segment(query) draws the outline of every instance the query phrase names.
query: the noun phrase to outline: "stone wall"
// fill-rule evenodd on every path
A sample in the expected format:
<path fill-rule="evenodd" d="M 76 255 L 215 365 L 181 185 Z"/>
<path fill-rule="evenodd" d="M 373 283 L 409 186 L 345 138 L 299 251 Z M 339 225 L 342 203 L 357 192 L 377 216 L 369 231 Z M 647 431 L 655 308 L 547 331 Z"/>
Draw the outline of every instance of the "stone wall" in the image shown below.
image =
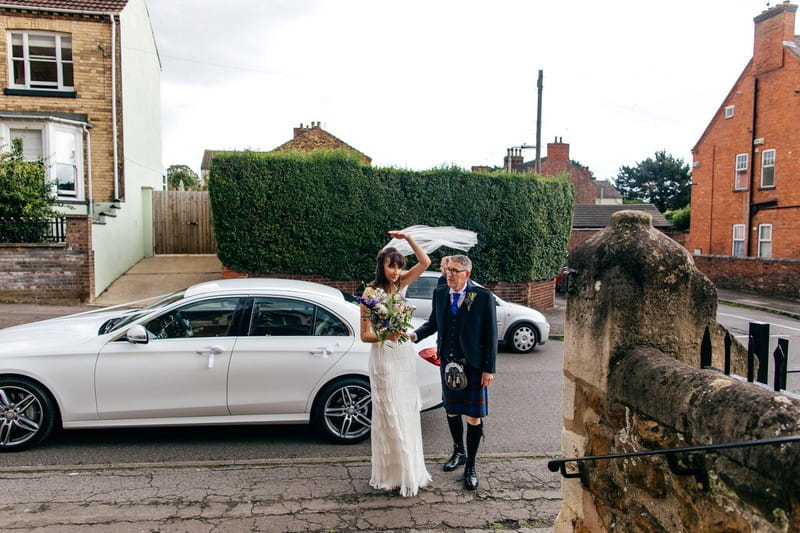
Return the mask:
<path fill-rule="evenodd" d="M 90 246 L 92 222 L 89 216 L 66 216 L 66 242 L 55 244 L 0 244 L 0 301 L 36 303 L 64 303 L 89 302 L 94 292 L 94 256 Z"/>
<path fill-rule="evenodd" d="M 753 440 L 800 433 L 800 401 L 710 370 L 699 369 L 700 345 L 706 327 L 711 332 L 715 367 L 721 368 L 724 329 L 716 321 L 716 288 L 696 267 L 688 251 L 652 227 L 649 214 L 626 210 L 613 215 L 610 226 L 575 249 L 570 258 L 571 274 L 565 328 L 562 452 L 564 458 Z M 729 450 L 699 456 L 709 479 L 703 487 L 693 475 L 674 475 L 660 455 L 588 463 L 582 478 L 562 479 L 562 505 L 555 531 L 800 531 L 800 460 L 796 444 Z M 735 342 L 733 372 L 744 373 L 746 365 L 743 348 Z"/>

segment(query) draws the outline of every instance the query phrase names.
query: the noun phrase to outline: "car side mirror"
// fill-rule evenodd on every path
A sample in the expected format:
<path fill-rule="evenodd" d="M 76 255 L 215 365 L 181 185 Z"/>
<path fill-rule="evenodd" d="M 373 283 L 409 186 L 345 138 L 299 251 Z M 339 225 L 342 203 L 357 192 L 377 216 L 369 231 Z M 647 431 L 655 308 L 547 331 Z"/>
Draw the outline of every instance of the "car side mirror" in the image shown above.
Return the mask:
<path fill-rule="evenodd" d="M 149 335 L 146 329 L 141 325 L 134 325 L 128 330 L 126 334 L 126 338 L 130 343 L 139 344 L 147 344 L 149 341 Z"/>

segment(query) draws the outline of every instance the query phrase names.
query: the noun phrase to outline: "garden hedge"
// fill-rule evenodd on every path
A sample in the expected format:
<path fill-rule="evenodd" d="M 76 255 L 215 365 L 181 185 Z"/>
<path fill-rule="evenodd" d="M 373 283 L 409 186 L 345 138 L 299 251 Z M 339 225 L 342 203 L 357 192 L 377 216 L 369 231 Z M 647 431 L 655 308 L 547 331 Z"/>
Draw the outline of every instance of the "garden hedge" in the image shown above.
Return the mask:
<path fill-rule="evenodd" d="M 308 153 L 284 152 L 225 152 L 215 154 L 210 168 L 209 190 L 219 258 L 224 265 L 237 271 L 263 275 L 290 274 L 320 275 L 343 280 L 371 280 L 373 275 L 375 253 L 390 240 L 386 231 L 421 224 L 432 226 L 450 225 L 478 232 L 478 243 L 470 252 L 476 278 L 485 282 L 553 279 L 565 259 L 572 218 L 574 188 L 566 177 L 548 178 L 530 174 L 472 173 L 454 167 L 423 171 L 366 167 L 357 156 L 345 151 L 320 150 Z M 460 251 L 442 248 L 432 255 L 434 259 Z"/>

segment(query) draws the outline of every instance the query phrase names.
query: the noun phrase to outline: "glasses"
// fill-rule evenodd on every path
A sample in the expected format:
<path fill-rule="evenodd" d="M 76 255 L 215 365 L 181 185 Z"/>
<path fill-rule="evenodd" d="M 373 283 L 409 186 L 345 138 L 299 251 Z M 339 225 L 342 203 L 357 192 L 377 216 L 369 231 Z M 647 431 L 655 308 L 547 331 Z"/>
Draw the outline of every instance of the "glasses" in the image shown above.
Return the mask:
<path fill-rule="evenodd" d="M 466 269 L 465 269 L 446 268 L 444 269 L 447 275 L 452 275 L 454 276 L 460 273 L 466 272 Z"/>

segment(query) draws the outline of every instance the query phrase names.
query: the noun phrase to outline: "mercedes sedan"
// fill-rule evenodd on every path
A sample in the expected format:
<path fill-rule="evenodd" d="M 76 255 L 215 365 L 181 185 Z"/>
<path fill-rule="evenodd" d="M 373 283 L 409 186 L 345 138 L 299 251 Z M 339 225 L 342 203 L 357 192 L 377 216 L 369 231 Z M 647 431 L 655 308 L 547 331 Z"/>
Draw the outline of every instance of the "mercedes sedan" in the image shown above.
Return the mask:
<path fill-rule="evenodd" d="M 119 306 L 7 328 L 0 331 L 0 451 L 17 451 L 43 441 L 53 429 L 194 425 L 314 423 L 333 442 L 356 443 L 368 437 L 370 429 L 371 399 L 368 375 L 369 344 L 359 341 L 359 308 L 352 298 L 327 285 L 284 279 L 230 279 L 202 283 L 163 298 L 142 310 Z M 442 400 L 435 338 L 414 345 L 417 357 L 417 374 L 423 409 L 436 408 Z"/>
<path fill-rule="evenodd" d="M 496 305 L 496 313 L 499 345 L 507 346 L 512 350 L 519 353 L 528 353 L 534 351 L 537 345 L 545 344 L 548 339 L 550 329 L 550 325 L 543 314 L 532 308 L 506 301 L 495 295 Z M 416 307 L 414 317 L 425 320 L 431 315 L 433 291 L 436 287 L 440 276 L 439 272 L 425 271 L 422 276 L 409 285 L 406 291 L 406 296 L 409 302 Z"/>

